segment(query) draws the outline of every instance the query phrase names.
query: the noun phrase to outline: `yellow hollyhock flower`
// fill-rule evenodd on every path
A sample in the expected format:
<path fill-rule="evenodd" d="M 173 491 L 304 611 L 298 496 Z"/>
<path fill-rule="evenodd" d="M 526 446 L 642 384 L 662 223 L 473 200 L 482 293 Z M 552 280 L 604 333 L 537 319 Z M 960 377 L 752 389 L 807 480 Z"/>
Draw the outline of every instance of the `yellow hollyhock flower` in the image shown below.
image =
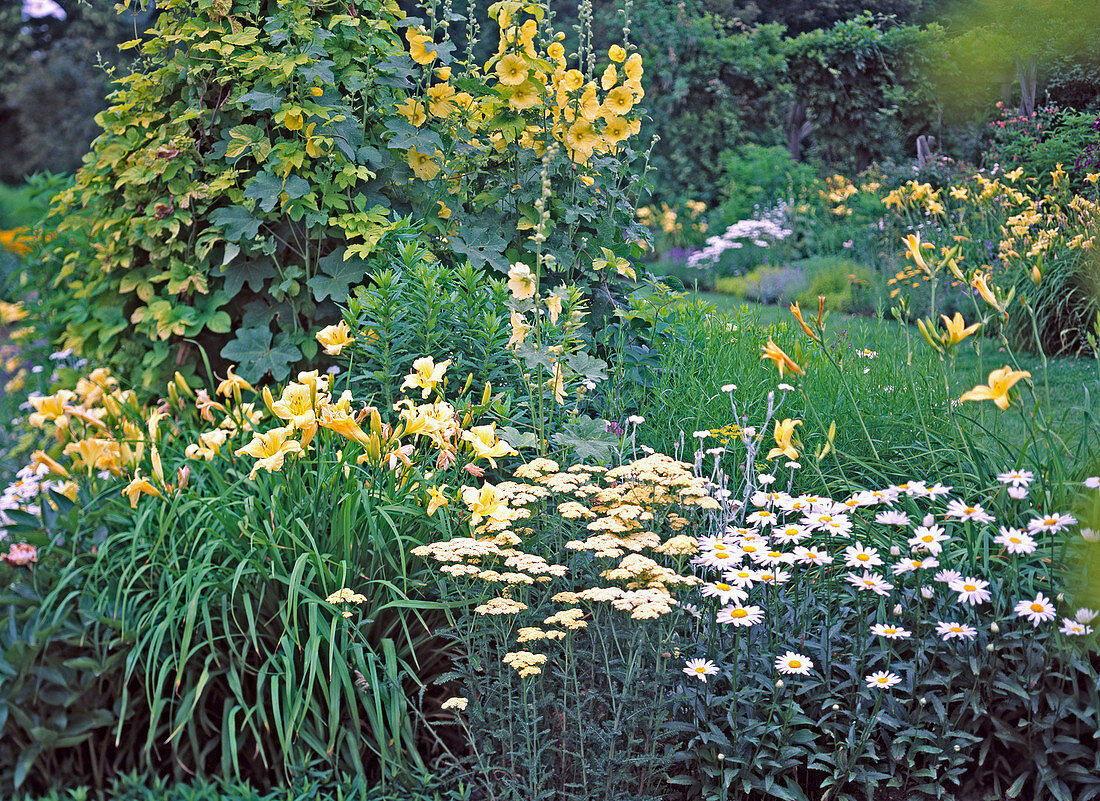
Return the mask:
<path fill-rule="evenodd" d="M 799 375 L 805 375 L 804 370 L 798 365 L 769 337 L 767 344 L 762 347 L 762 359 L 770 359 L 776 366 L 779 372 L 780 379 L 784 376 L 784 371 L 789 370 L 793 373 Z"/>
<path fill-rule="evenodd" d="M 548 311 L 552 324 L 556 324 L 562 311 L 562 297 L 558 294 L 550 294 L 543 300 Z"/>
<path fill-rule="evenodd" d="M 324 327 L 315 336 L 316 340 L 323 346 L 326 354 L 334 356 L 340 355 L 343 349 L 354 341 L 349 326 L 342 320 L 336 324 Z"/>
<path fill-rule="evenodd" d="M 285 458 L 288 454 L 299 454 L 303 451 L 299 442 L 289 438 L 293 431 L 291 427 L 280 427 L 254 436 L 253 440 L 235 452 L 237 456 L 248 455 L 258 459 L 249 475 L 250 480 L 254 479 L 260 468 L 270 472 L 277 472 L 283 469 Z"/>
<path fill-rule="evenodd" d="M 433 159 L 440 154 L 440 151 L 436 150 L 434 155 L 430 155 L 419 152 L 415 147 L 410 147 L 406 153 L 407 162 L 415 175 L 422 180 L 430 180 L 436 177 L 442 169 Z"/>
<path fill-rule="evenodd" d="M 609 48 L 608 56 L 611 61 L 617 63 L 621 63 L 625 60 L 627 55 L 625 49 L 616 43 Z"/>
<path fill-rule="evenodd" d="M 1017 383 L 1024 378 L 1030 378 L 1031 374 L 1027 371 L 1015 371 L 1006 365 L 1005 367 L 991 371 L 988 378 L 988 384 L 976 386 L 962 395 L 959 401 L 972 401 L 991 400 L 1002 410 L 1006 410 L 1010 404 L 1008 394 L 1009 390 Z"/>
<path fill-rule="evenodd" d="M 518 86 L 527 80 L 529 72 L 527 61 L 518 54 L 511 53 L 502 57 L 496 64 L 496 73 L 500 83 L 506 86 Z"/>
<path fill-rule="evenodd" d="M 618 73 L 614 64 L 609 64 L 601 76 L 601 88 L 606 91 L 611 89 L 618 83 Z"/>
<path fill-rule="evenodd" d="M 560 362 L 555 362 L 554 367 L 553 374 L 547 384 L 551 391 L 555 402 L 561 405 L 564 405 L 566 397 L 564 382 L 564 376 Z"/>
<path fill-rule="evenodd" d="M 428 50 L 427 45 L 431 43 L 434 47 L 434 41 L 432 37 L 421 31 L 410 27 L 406 32 L 406 39 L 409 44 L 411 57 L 417 64 L 424 65 L 429 64 L 436 59 L 438 54 L 435 50 Z"/>
<path fill-rule="evenodd" d="M 966 327 L 964 320 L 960 312 L 956 312 L 953 318 L 949 318 L 943 314 L 941 315 L 946 331 L 944 342 L 948 347 L 953 347 L 976 331 L 981 327 L 981 323 L 976 323 Z"/>
<path fill-rule="evenodd" d="M 634 81 L 639 81 L 644 72 L 642 62 L 642 56 L 638 53 L 633 53 L 626 61 L 624 65 L 625 72 L 629 80 Z"/>
<path fill-rule="evenodd" d="M 508 271 L 508 279 L 507 286 L 516 300 L 525 300 L 533 297 L 537 288 L 537 281 L 529 266 L 521 262 L 515 262 Z"/>
<path fill-rule="evenodd" d="M 516 110 L 524 110 L 532 108 L 538 104 L 539 98 L 537 87 L 533 81 L 526 81 L 515 87 L 509 99 L 509 105 Z"/>
<path fill-rule="evenodd" d="M 512 309 L 510 315 L 510 320 L 512 333 L 506 347 L 509 348 L 522 344 L 528 335 L 534 328 L 526 322 L 526 318 Z"/>
<path fill-rule="evenodd" d="M 427 115 L 423 103 L 413 98 L 409 98 L 397 105 L 396 111 L 405 117 L 412 126 L 419 127 L 425 123 L 427 119 Z"/>
<path fill-rule="evenodd" d="M 798 458 L 798 452 L 791 443 L 795 426 L 802 424 L 802 420 L 793 420 L 788 418 L 781 421 L 776 421 L 773 434 L 777 446 L 769 451 L 766 457 L 769 461 L 781 455 L 785 455 L 789 459 L 794 460 Z"/>
<path fill-rule="evenodd" d="M 437 365 L 432 356 L 425 356 L 417 359 L 413 362 L 413 371 L 406 376 L 400 389 L 418 388 L 422 390 L 421 395 L 425 400 L 430 394 L 443 380 L 444 373 L 451 362 L 450 358 Z"/>

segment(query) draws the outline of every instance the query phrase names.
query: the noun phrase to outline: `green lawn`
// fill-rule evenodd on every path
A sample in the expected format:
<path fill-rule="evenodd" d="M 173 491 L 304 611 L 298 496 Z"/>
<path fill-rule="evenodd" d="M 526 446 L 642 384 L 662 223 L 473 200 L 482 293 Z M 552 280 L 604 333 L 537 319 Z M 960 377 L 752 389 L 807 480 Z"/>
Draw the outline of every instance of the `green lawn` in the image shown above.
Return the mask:
<path fill-rule="evenodd" d="M 1084 439 L 1083 453 L 1100 453 L 1100 428 L 1097 423 L 1100 405 L 1100 362 L 1091 358 L 1050 358 L 1044 371 L 1043 359 L 1038 354 L 1017 354 L 1014 361 L 994 339 L 983 339 L 981 355 L 968 340 L 958 348 L 954 366 L 950 365 L 948 380 L 951 394 L 958 396 L 975 385 L 987 381 L 989 371 L 1007 365 L 1032 372 L 1033 389 L 1022 391 L 1020 406 L 1002 414 L 989 403 L 967 404 L 966 411 L 974 417 L 988 436 L 1022 444 L 1029 436 L 1022 411 L 1042 407 L 1053 432 L 1075 453 Z M 909 346 L 915 350 L 928 348 L 915 327 L 901 325 L 896 320 L 876 317 L 860 317 L 834 312 L 828 315 L 828 329 L 833 335 L 847 340 L 851 348 L 876 350 L 880 358 L 893 362 L 906 360 Z M 759 305 L 719 293 L 700 292 L 695 296 L 714 306 L 718 312 L 748 314 L 762 324 L 793 322 L 793 317 L 785 307 Z"/>

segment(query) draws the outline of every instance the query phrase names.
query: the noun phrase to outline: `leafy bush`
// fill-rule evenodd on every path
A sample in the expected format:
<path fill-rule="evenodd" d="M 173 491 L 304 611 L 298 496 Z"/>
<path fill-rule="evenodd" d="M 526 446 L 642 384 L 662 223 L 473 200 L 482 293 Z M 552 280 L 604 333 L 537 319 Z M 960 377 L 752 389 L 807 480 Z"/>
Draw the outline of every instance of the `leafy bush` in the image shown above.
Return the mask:
<path fill-rule="evenodd" d="M 854 314 L 869 314 L 874 312 L 877 298 L 875 274 L 867 268 L 845 259 L 820 257 L 800 262 L 801 267 L 809 277 L 809 287 L 796 296 L 799 303 L 807 307 L 816 306 L 819 297 L 824 296 L 826 308 Z"/>
<path fill-rule="evenodd" d="M 801 269 L 791 266 L 761 266 L 743 276 L 736 277 L 718 278 L 715 283 L 715 290 L 764 304 L 787 304 L 793 301 L 807 285 L 807 277 Z"/>
<path fill-rule="evenodd" d="M 1055 185 L 1052 176 L 1060 165 L 1066 170 L 1070 191 L 1081 192 L 1085 187 L 1084 174 L 1091 170 L 1073 171 L 1078 168 L 1078 160 L 1088 147 L 1097 143 L 1097 133 L 1094 126 L 1096 114 L 1051 106 L 1037 108 L 1034 116 L 1025 116 L 999 105 L 1001 118 L 990 123 L 990 143 L 986 156 L 986 168 L 998 165 L 1005 173 L 1022 167 L 1024 176 L 1033 181 L 1039 193 L 1047 191 Z"/>
<path fill-rule="evenodd" d="M 141 68 L 121 81 L 100 121 L 105 128 L 71 189 L 57 197 L 38 283 L 52 287 L 39 316 L 45 330 L 93 360 L 133 374 L 136 386 L 162 383 L 176 366 L 197 373 L 196 344 L 221 365 L 236 361 L 249 381 L 269 373 L 279 381 L 316 352 L 314 324 L 338 320 L 335 303 L 396 255 L 412 224 L 394 213 L 411 213 L 441 259 L 504 270 L 519 260 L 533 261 L 534 247 L 526 232 L 547 215 L 540 247 L 555 257 L 555 274 L 601 286 L 600 302 L 610 302 L 612 282 L 593 265 L 596 242 L 624 256 L 645 231 L 632 220 L 636 180 L 628 141 L 637 128 L 635 105 L 642 96 L 640 55 L 619 48 L 596 81 L 591 46 L 580 55 L 585 72 L 571 69 L 540 6 L 495 8 L 502 26 L 498 51 L 483 70 L 468 60 L 452 79 L 453 42 L 434 40 L 451 21 L 405 19 L 395 3 L 367 0 L 319 13 L 307 0 L 217 3 L 177 0 L 162 11 L 153 30 L 141 43 Z M 541 212 L 534 209 L 545 175 L 556 189 Z"/>
<path fill-rule="evenodd" d="M 819 181 L 816 169 L 810 164 L 793 160 L 788 150 L 778 146 L 769 147 L 747 144 L 723 154 L 720 161 L 721 173 L 718 184 L 722 200 L 719 206 L 716 222 L 724 227 L 735 222 L 752 216 L 753 212 L 783 204 L 795 206 L 817 191 Z"/>

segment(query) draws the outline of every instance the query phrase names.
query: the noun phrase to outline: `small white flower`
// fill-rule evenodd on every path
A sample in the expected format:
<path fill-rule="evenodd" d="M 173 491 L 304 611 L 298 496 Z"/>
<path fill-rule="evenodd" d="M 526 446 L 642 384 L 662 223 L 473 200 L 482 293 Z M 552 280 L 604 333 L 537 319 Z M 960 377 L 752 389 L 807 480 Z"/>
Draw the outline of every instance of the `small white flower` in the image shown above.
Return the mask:
<path fill-rule="evenodd" d="M 997 476 L 997 480 L 1001 483 L 1015 487 L 1027 487 L 1034 479 L 1034 474 L 1030 471 L 1013 470 L 1002 473 Z"/>
<path fill-rule="evenodd" d="M 1034 627 L 1038 627 L 1042 622 L 1054 620 L 1056 616 L 1055 608 L 1051 601 L 1040 592 L 1031 600 L 1021 600 L 1015 605 L 1014 610 L 1019 617 L 1025 617 L 1032 623 Z"/>
<path fill-rule="evenodd" d="M 706 684 L 708 676 L 716 675 L 719 672 L 716 664 L 709 660 L 701 659 L 691 659 L 686 661 L 683 671 L 686 675 L 695 676 Z"/>
<path fill-rule="evenodd" d="M 1084 485 L 1086 488 L 1095 489 L 1100 488 L 1100 476 L 1089 476 L 1084 481 Z"/>
<path fill-rule="evenodd" d="M 794 391 L 794 387 L 787 383 L 777 383 L 777 388 L 785 392 Z"/>
<path fill-rule="evenodd" d="M 900 627 L 890 624 L 876 624 L 870 628 L 872 634 L 889 639 L 907 639 L 911 636 L 911 632 Z"/>
<path fill-rule="evenodd" d="M 959 601 L 974 605 L 979 605 L 991 599 L 991 594 L 988 590 L 989 582 L 972 577 L 964 577 L 951 582 L 948 587 L 959 594 Z"/>
<path fill-rule="evenodd" d="M 1100 542 L 1100 532 L 1089 528 L 1084 527 L 1080 529 L 1081 537 L 1087 542 L 1093 543 Z"/>
<path fill-rule="evenodd" d="M 632 415 L 627 418 L 627 422 L 635 425 L 639 425 L 645 422 L 645 417 L 638 415 Z"/>
<path fill-rule="evenodd" d="M 1063 622 L 1059 630 L 1062 634 L 1073 636 L 1085 636 L 1092 633 L 1092 627 L 1088 626 L 1069 618 L 1063 618 Z"/>
<path fill-rule="evenodd" d="M 949 501 L 946 512 L 947 517 L 953 517 L 962 520 L 972 520 L 981 523 L 989 523 L 994 522 L 995 518 L 987 513 L 980 504 L 969 505 L 958 499 Z"/>
<path fill-rule="evenodd" d="M 1075 619 L 1078 623 L 1085 624 L 1091 623 L 1096 618 L 1099 613 L 1095 610 L 1083 607 L 1076 610 Z"/>
<path fill-rule="evenodd" d="M 788 651 L 775 659 L 775 666 L 778 671 L 786 675 L 808 675 L 814 666 L 813 661 L 801 654 L 792 651 Z"/>
<path fill-rule="evenodd" d="M 1039 531 L 1044 531 L 1059 532 L 1072 525 L 1077 523 L 1076 518 L 1068 514 L 1052 513 L 1054 514 L 1047 515 L 1032 519 L 1028 524 L 1028 531 L 1033 533 Z"/>
<path fill-rule="evenodd" d="M 721 386 L 721 391 L 726 393 L 730 393 L 734 392 L 737 388 L 735 384 L 726 384 Z"/>
<path fill-rule="evenodd" d="M 1028 487 L 1021 487 L 1011 486 L 1007 488 L 1007 494 L 1011 497 L 1018 500 L 1025 499 L 1028 495 Z"/>
<path fill-rule="evenodd" d="M 757 482 L 762 486 L 766 486 L 771 484 L 775 482 L 776 478 L 774 475 L 762 473 L 757 475 Z"/>
<path fill-rule="evenodd" d="M 938 622 L 936 629 L 938 635 L 945 641 L 955 638 L 964 639 L 973 639 L 976 635 L 976 629 L 968 625 L 953 621 L 949 622 Z"/>
<path fill-rule="evenodd" d="M 900 683 L 902 678 L 893 672 L 883 671 L 879 671 L 866 676 L 865 681 L 870 688 L 888 689 Z"/>
<path fill-rule="evenodd" d="M 910 522 L 909 516 L 902 512 L 894 510 L 887 510 L 876 514 L 875 518 L 875 522 L 882 525 L 888 525 L 907 526 Z"/>

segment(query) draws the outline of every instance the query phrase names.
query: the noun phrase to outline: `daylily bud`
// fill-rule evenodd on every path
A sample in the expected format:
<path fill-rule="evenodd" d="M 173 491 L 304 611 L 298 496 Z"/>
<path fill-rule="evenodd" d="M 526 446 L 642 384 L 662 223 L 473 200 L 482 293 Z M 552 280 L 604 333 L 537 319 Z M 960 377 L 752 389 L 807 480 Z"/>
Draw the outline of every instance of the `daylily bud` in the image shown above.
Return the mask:
<path fill-rule="evenodd" d="M 190 466 L 184 465 L 177 470 L 177 480 L 178 486 L 181 491 L 187 488 L 189 484 L 190 470 Z"/>

